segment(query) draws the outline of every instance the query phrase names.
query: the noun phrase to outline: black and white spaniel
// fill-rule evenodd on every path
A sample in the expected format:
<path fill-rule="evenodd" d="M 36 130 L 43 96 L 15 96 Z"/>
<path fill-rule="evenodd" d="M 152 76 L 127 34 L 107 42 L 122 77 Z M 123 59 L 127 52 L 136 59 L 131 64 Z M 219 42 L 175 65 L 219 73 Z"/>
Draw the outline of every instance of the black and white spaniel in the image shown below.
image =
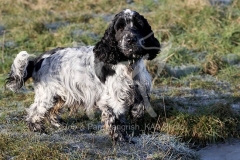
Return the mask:
<path fill-rule="evenodd" d="M 151 77 L 144 64 L 143 59 L 145 57 L 150 60 L 156 57 L 160 50 L 160 46 L 159 41 L 155 38 L 150 26 L 145 18 L 135 11 L 126 9 L 117 14 L 99 42 L 94 46 L 85 46 L 77 48 L 57 48 L 46 52 L 33 60 L 29 60 L 29 54 L 25 51 L 20 52 L 16 57 L 11 67 L 11 70 L 6 81 L 6 87 L 14 91 L 20 89 L 28 78 L 32 77 L 34 83 L 35 97 L 34 102 L 27 111 L 28 114 L 26 120 L 31 130 L 36 131 L 43 131 L 43 119 L 50 114 L 50 122 L 55 126 L 59 126 L 54 110 L 57 110 L 63 106 L 74 107 L 78 106 L 84 107 L 87 111 L 95 107 L 99 108 L 102 112 L 102 120 L 105 124 L 105 127 L 113 140 L 126 141 L 127 137 L 121 126 L 125 124 L 125 116 L 130 113 L 132 118 L 140 118 L 143 114 L 145 106 L 144 101 L 148 100 L 151 86 Z"/>

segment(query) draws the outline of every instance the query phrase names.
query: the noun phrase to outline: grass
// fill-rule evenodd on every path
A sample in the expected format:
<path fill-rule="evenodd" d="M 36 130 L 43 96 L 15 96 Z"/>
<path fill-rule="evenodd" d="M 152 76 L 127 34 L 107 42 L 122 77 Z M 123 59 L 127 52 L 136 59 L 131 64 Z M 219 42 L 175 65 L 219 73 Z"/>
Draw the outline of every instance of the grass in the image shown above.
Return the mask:
<path fill-rule="evenodd" d="M 198 0 L 163 0 L 159 1 L 145 0 L 136 0 L 131 5 L 124 1 L 94 0 L 84 1 L 68 0 L 58 1 L 36 0 L 0 0 L 0 24 L 5 27 L 4 35 L 0 35 L 0 86 L 3 86 L 13 60 L 19 51 L 25 50 L 32 54 L 38 55 L 47 50 L 58 47 L 70 47 L 78 45 L 94 45 L 102 36 L 110 21 L 106 20 L 106 16 L 113 16 L 126 7 L 137 11 L 146 17 L 160 42 L 170 44 L 168 48 L 162 48 L 162 53 L 170 55 L 166 60 L 169 66 L 178 66 L 192 64 L 200 67 L 200 71 L 186 76 L 175 78 L 170 76 L 165 69 L 156 76 L 158 67 L 155 62 L 148 67 L 155 80 L 155 85 L 160 89 L 166 86 L 170 88 L 158 93 L 157 97 L 152 96 L 154 109 L 159 115 L 159 119 L 153 119 L 146 114 L 145 123 L 153 124 L 155 133 L 163 132 L 179 137 L 185 142 L 192 142 L 198 144 L 204 144 L 222 141 L 230 137 L 239 137 L 239 112 L 232 110 L 231 105 L 239 103 L 239 80 L 240 72 L 238 66 L 228 64 L 224 61 L 224 57 L 231 53 L 240 56 L 240 1 L 234 0 L 229 6 L 211 6 L 208 1 Z M 139 148 L 130 147 L 123 151 L 118 148 L 113 148 L 110 141 L 99 141 L 100 146 L 93 148 L 98 144 L 92 142 L 94 136 L 86 138 L 79 128 L 102 139 L 95 130 L 87 131 L 87 124 L 98 124 L 99 119 L 90 120 L 80 114 L 69 118 L 68 112 L 63 114 L 63 119 L 66 124 L 59 130 L 55 131 L 49 128 L 50 134 L 47 139 L 42 139 L 42 135 L 32 134 L 28 132 L 25 122 L 26 108 L 34 101 L 31 82 L 27 87 L 30 93 L 22 92 L 15 94 L 0 88 L 0 159 L 60 159 L 97 158 L 101 159 L 139 157 L 148 153 L 147 148 L 142 149 L 147 153 L 142 153 Z M 176 148 L 158 151 L 153 149 L 154 154 L 150 156 L 154 159 L 165 159 L 172 157 L 186 159 L 197 158 L 189 156 L 191 151 L 177 151 L 177 144 L 173 144 Z M 70 147 L 73 142 L 78 142 L 80 138 L 86 149 Z M 154 140 L 151 136 L 144 145 L 150 148 L 154 146 Z M 55 30 L 50 30 L 47 25 L 57 23 L 63 24 Z M 61 141 L 52 140 L 55 133 L 59 136 L 64 137 Z M 197 97 L 191 92 L 196 91 L 204 93 Z M 85 144 L 85 138 L 91 143 L 92 148 Z M 186 112 L 187 108 L 194 108 L 195 112 Z M 201 101 L 205 94 L 211 98 Z M 164 146 L 160 143 L 162 136 L 157 143 L 160 148 Z M 102 155 L 99 148 L 103 149 L 106 156 Z M 213 101 L 207 105 L 202 103 L 206 101 Z M 85 31 L 77 35 L 75 31 Z M 13 41 L 13 45 L 3 45 Z M 149 133 L 154 130 L 143 130 Z M 135 154 L 128 155 L 130 150 Z M 179 139 L 173 139 L 177 143 Z"/>
<path fill-rule="evenodd" d="M 219 142 L 220 141 L 224 141 L 230 137 L 239 137 L 239 133 L 240 119 L 239 114 L 232 110 L 229 104 L 216 103 L 210 106 L 203 106 L 198 108 L 193 112 L 182 111 L 177 108 L 176 104 L 172 103 L 170 108 L 170 104 L 163 112 L 163 108 L 158 110 L 154 108 L 159 108 L 157 101 L 155 100 L 153 103 L 154 110 L 157 111 L 159 116 L 157 121 L 151 118 L 146 116 L 145 123 L 147 124 L 152 123 L 153 127 L 147 131 L 154 132 L 162 132 L 180 137 L 183 141 L 188 141 L 197 146 L 205 146 L 206 144 Z M 167 104 L 169 100 L 166 99 L 165 102 Z"/>
<path fill-rule="evenodd" d="M 64 146 L 54 143 L 54 145 L 50 142 L 42 142 L 38 140 L 32 138 L 31 136 L 19 137 L 14 136 L 5 134 L 1 134 L 0 139 L 0 158 L 3 159 L 15 158 L 18 159 L 68 159 L 68 155 L 64 154 L 63 148 L 64 150 Z"/>

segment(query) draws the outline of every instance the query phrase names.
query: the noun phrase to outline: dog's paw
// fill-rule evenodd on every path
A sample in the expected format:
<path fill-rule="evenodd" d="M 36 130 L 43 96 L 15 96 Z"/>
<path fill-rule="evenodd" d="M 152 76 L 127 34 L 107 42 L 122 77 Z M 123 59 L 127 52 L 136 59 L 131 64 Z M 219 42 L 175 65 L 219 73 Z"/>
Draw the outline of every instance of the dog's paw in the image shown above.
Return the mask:
<path fill-rule="evenodd" d="M 126 136 L 126 134 L 119 131 L 116 131 L 112 136 L 112 140 L 115 142 L 128 142 L 129 140 L 128 136 Z"/>
<path fill-rule="evenodd" d="M 46 133 L 45 127 L 44 126 L 42 122 L 38 122 L 32 123 L 33 122 L 28 122 L 28 126 L 29 130 L 35 132 Z"/>
<path fill-rule="evenodd" d="M 115 145 L 117 142 L 120 143 L 122 142 L 127 143 L 134 144 L 134 142 L 130 140 L 129 136 L 128 135 L 125 130 L 118 129 L 122 127 L 120 126 L 114 126 L 112 131 L 110 135 L 111 136 L 114 143 Z"/>
<path fill-rule="evenodd" d="M 66 125 L 66 122 L 60 117 L 55 118 L 53 120 L 53 118 L 49 120 L 50 124 L 56 129 L 60 128 L 63 124 L 63 126 Z"/>

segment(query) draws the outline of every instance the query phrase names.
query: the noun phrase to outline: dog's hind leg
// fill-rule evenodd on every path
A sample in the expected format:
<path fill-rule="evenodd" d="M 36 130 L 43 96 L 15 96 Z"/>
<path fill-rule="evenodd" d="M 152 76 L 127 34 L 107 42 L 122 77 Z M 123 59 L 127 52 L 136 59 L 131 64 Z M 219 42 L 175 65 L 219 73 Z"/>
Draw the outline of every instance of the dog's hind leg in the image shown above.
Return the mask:
<path fill-rule="evenodd" d="M 120 141 L 121 142 L 128 142 L 129 140 L 129 138 L 126 132 L 126 125 L 125 116 L 123 115 L 117 117 L 115 113 L 113 112 L 112 108 L 107 108 L 109 109 L 103 110 L 102 115 L 102 121 L 105 122 L 105 129 L 106 129 L 108 133 L 111 137 L 114 142 Z"/>
<path fill-rule="evenodd" d="M 54 107 L 55 103 L 54 104 L 54 100 L 55 102 L 53 94 L 51 94 L 50 90 L 47 89 L 47 87 L 43 87 L 39 85 L 37 85 L 35 89 L 35 97 L 34 102 L 27 110 L 27 115 L 26 120 L 28 124 L 30 130 L 33 131 L 45 132 L 45 130 L 43 120 L 47 114 L 46 114 L 50 109 Z"/>
<path fill-rule="evenodd" d="M 40 104 L 36 102 L 34 102 L 27 110 L 28 115 L 27 116 L 26 120 L 28 124 L 28 126 L 31 131 L 38 132 L 45 132 L 44 124 L 43 121 L 45 114 L 47 111 L 47 109 L 43 106 L 46 104 Z"/>
<path fill-rule="evenodd" d="M 63 106 L 65 102 L 59 97 L 57 98 L 55 98 L 55 103 L 54 107 L 50 109 L 47 115 L 47 117 L 49 121 L 51 124 L 52 125 L 57 128 L 60 127 L 60 123 L 59 122 L 61 121 L 61 117 L 59 117 L 59 113 Z"/>

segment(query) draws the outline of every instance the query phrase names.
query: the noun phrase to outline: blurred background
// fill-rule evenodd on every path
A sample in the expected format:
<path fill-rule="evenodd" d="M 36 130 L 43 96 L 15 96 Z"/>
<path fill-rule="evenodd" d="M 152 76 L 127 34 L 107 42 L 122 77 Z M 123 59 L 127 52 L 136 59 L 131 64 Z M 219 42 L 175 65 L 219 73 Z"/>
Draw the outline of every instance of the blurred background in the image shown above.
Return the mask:
<path fill-rule="evenodd" d="M 116 14 L 125 8 L 129 8 L 136 11 L 145 16 L 151 25 L 155 35 L 163 45 L 163 51 L 165 44 L 167 45 L 167 54 L 172 56 L 166 60 L 169 66 L 163 65 L 167 75 L 179 78 L 195 72 L 199 72 L 214 75 L 218 74 L 221 69 L 233 70 L 225 66 L 225 64 L 237 64 L 240 59 L 240 37 L 240 2 L 236 0 L 136 0 L 117 1 L 103 0 L 92 0 L 87 1 L 71 0 L 54 1 L 40 0 L 0 0 L 0 49 L 1 53 L 0 66 L 1 84 L 5 75 L 8 71 L 11 63 L 15 55 L 20 51 L 25 50 L 32 54 L 38 55 L 39 54 L 56 47 L 75 47 L 83 45 L 94 45 L 102 36 L 108 25 Z M 154 73 L 156 71 L 150 70 Z"/>
<path fill-rule="evenodd" d="M 32 54 L 39 54 L 56 47 L 68 47 L 86 45 L 94 45 L 102 36 L 105 30 L 115 15 L 123 9 L 128 8 L 135 10 L 144 16 L 149 21 L 156 36 L 162 44 L 170 44 L 167 49 L 168 55 L 173 55 L 167 61 L 170 66 L 164 68 L 170 76 L 178 77 L 185 76 L 189 72 L 202 71 L 207 74 L 216 75 L 220 69 L 224 69 L 224 62 L 238 64 L 240 52 L 240 12 L 239 14 L 240 2 L 236 0 L 137 0 L 116 1 L 104 0 L 92 0 L 87 1 L 73 0 L 52 1 L 42 0 L 7 0 L 9 1 L 0 0 L 0 37 L 1 57 L 0 74 L 6 74 L 15 55 L 20 51 L 25 50 Z M 180 65 L 180 72 L 175 67 Z"/>

